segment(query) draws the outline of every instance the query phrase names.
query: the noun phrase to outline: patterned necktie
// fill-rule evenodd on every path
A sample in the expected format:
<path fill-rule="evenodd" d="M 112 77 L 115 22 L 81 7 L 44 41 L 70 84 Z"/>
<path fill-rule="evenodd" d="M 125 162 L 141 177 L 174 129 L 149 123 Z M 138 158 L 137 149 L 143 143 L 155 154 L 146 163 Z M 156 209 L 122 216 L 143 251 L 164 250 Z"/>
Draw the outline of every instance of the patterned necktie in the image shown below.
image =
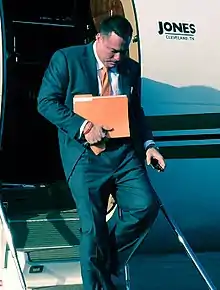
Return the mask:
<path fill-rule="evenodd" d="M 101 96 L 107 96 L 111 95 L 111 86 L 109 80 L 108 71 L 106 67 L 103 67 L 101 70 L 100 74 L 101 84 L 102 89 L 101 92 Z"/>

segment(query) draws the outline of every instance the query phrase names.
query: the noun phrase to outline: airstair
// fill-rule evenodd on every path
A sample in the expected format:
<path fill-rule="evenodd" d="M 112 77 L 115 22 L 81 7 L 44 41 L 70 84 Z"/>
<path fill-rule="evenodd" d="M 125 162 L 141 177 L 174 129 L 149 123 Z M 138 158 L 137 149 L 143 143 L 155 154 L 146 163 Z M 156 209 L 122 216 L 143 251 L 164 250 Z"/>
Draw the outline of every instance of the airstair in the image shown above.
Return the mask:
<path fill-rule="evenodd" d="M 46 290 L 58 290 L 83 289 L 81 275 L 79 257 L 80 222 L 67 188 L 59 188 L 54 191 L 53 186 L 43 185 L 2 184 L 0 210 L 0 280 L 2 284 L 0 289 L 5 290 L 33 290 L 37 289 Z M 70 207 L 65 209 L 61 205 L 65 203 Z"/>

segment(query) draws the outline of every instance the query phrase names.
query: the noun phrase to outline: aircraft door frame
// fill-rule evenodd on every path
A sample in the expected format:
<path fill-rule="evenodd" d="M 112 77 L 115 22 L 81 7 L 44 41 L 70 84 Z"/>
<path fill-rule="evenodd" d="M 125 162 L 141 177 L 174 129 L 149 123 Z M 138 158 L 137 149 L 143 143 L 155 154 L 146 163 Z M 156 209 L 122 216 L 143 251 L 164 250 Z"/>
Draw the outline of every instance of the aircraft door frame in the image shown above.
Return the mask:
<path fill-rule="evenodd" d="M 2 141 L 4 122 L 5 105 L 6 95 L 6 65 L 7 59 L 6 40 L 6 36 L 4 18 L 4 12 L 2 0 L 0 0 L 0 149 L 2 149 Z"/>
<path fill-rule="evenodd" d="M 125 16 L 130 22 L 133 28 L 133 37 L 130 46 L 129 53 L 130 57 L 138 62 L 140 62 L 140 58 L 139 39 L 139 35 L 137 19 L 136 15 L 135 4 L 133 0 L 121 0 L 121 3 L 123 7 Z"/>

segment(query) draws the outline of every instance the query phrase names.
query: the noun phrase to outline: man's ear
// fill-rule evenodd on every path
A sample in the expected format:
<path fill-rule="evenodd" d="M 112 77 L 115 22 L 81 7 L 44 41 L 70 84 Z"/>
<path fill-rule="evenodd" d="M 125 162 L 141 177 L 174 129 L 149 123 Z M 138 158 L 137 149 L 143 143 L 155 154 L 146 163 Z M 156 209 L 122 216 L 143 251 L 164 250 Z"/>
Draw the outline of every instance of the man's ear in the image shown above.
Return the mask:
<path fill-rule="evenodd" d="M 101 37 L 101 35 L 102 34 L 98 33 L 96 35 L 96 40 L 99 41 Z"/>

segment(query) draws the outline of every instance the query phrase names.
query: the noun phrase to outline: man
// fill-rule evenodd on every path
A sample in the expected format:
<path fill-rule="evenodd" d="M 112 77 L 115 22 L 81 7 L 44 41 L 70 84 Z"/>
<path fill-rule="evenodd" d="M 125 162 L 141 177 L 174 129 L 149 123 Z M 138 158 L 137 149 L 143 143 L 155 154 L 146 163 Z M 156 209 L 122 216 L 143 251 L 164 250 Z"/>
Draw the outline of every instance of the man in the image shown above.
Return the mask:
<path fill-rule="evenodd" d="M 156 148 L 151 131 L 146 127 L 145 118 L 141 106 L 139 90 L 140 76 L 140 65 L 128 57 L 127 54 L 132 35 L 132 28 L 128 20 L 121 16 L 113 16 L 104 20 L 101 25 L 95 41 L 91 44 L 60 49 L 53 55 L 43 79 L 38 98 L 38 111 L 58 128 L 60 151 L 66 178 L 76 204 L 81 223 L 82 232 L 81 239 L 81 271 L 85 290 L 100 289 L 115 289 L 111 279 L 111 273 L 117 272 L 119 253 L 132 247 L 148 230 L 156 218 L 158 211 L 156 196 L 147 176 L 145 165 L 145 159 L 149 165 L 152 158 L 156 159 L 163 170 L 165 166 L 164 159 Z M 129 105 L 129 117 L 131 138 L 110 139 L 106 142 L 104 151 L 97 156 L 86 144 L 101 144 L 110 128 L 104 128 L 85 119 L 73 112 L 73 97 L 78 94 L 106 95 L 123 94 L 128 95 Z M 106 221 L 106 214 L 108 198 L 113 191 L 121 214 L 113 228 L 109 232 Z M 103 71 L 108 71 L 103 81 Z"/>

